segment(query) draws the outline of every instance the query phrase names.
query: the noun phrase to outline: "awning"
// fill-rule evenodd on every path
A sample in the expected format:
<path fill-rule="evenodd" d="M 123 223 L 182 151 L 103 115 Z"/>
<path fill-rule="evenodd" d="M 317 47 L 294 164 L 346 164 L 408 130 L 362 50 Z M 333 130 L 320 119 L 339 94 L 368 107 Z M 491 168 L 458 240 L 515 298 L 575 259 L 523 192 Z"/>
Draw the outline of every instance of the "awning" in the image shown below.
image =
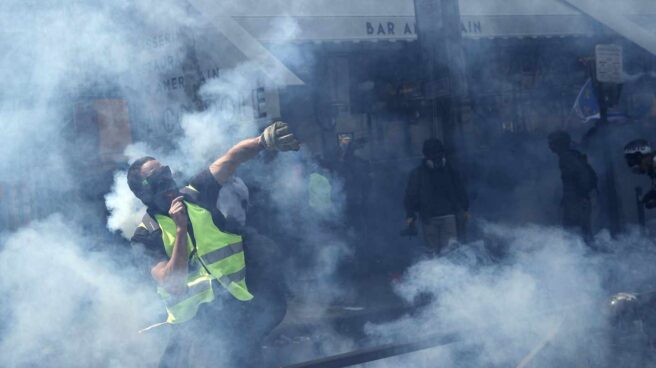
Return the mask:
<path fill-rule="evenodd" d="M 243 0 L 239 2 L 227 2 L 223 10 L 255 38 L 263 42 L 275 42 L 279 32 L 270 31 L 286 23 L 293 23 L 298 27 L 291 36 L 291 40 L 300 42 L 343 41 L 414 40 L 416 36 L 413 0 L 299 0 L 283 2 L 264 2 L 252 0 Z M 465 38 L 483 38 L 592 36 L 602 31 L 594 16 L 564 0 L 460 0 L 462 32 Z M 641 27 L 646 27 L 653 32 L 656 27 L 656 0 L 627 0 L 612 3 L 597 10 L 623 17 Z M 595 0 L 584 0 L 589 3 Z"/>
<path fill-rule="evenodd" d="M 380 41 L 412 41 L 416 39 L 414 0 L 300 0 L 274 1 L 246 0 L 188 0 L 213 29 L 214 36 L 198 43 L 201 50 L 216 50 L 228 47 L 239 51 L 226 50 L 218 55 L 240 55 L 243 60 L 250 60 L 259 64 L 264 72 L 284 85 L 298 85 L 304 83 L 292 71 L 273 55 L 263 44 L 281 42 L 345 42 Z M 589 36 L 613 30 L 656 54 L 656 0 L 624 0 L 620 1 L 596 0 L 460 0 L 462 36 L 468 39 L 503 38 Z M 200 60 L 212 62 L 199 66 L 210 77 L 214 76 L 219 68 L 234 65 L 234 60 L 218 60 L 198 54 Z M 171 89 L 180 84 L 181 76 L 173 76 L 170 81 Z"/>

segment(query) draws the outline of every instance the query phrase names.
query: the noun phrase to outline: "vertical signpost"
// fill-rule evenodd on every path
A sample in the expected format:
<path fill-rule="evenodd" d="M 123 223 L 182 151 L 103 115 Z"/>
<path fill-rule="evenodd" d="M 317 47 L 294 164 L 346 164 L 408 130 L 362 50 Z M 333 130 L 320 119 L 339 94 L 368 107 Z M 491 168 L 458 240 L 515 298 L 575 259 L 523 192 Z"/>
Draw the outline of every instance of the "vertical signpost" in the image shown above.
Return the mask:
<path fill-rule="evenodd" d="M 424 66 L 425 83 L 424 93 L 431 106 L 431 135 L 435 137 L 441 135 L 446 148 L 461 157 L 465 155 L 464 148 L 464 137 L 462 133 L 462 101 L 467 95 L 466 69 L 462 41 L 462 30 L 459 0 L 414 0 L 417 26 L 417 34 Z M 457 214 L 458 236 L 463 240 L 466 236 L 466 218 L 462 212 Z M 456 157 L 450 157 L 450 161 L 457 161 Z"/>
<path fill-rule="evenodd" d="M 467 87 L 465 69 L 464 52 L 462 47 L 461 20 L 458 0 L 414 0 L 417 25 L 417 32 L 423 60 L 425 79 L 425 94 L 432 108 L 432 136 L 442 135 L 447 147 L 452 148 L 458 139 L 457 135 L 461 116 L 461 106 L 462 100 L 467 94 Z M 441 125 L 442 132 L 438 132 L 437 127 Z"/>

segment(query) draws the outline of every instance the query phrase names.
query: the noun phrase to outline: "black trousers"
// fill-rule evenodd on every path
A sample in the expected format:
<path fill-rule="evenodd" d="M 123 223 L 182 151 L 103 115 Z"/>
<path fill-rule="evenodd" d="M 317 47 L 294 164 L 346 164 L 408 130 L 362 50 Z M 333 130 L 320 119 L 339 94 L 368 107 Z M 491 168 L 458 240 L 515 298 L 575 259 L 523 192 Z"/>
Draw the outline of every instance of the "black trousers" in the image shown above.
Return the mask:
<path fill-rule="evenodd" d="M 588 241 L 592 236 L 591 221 L 591 202 L 589 198 L 573 197 L 571 198 L 563 198 L 562 205 L 562 221 L 563 225 L 566 229 L 578 232 Z"/>

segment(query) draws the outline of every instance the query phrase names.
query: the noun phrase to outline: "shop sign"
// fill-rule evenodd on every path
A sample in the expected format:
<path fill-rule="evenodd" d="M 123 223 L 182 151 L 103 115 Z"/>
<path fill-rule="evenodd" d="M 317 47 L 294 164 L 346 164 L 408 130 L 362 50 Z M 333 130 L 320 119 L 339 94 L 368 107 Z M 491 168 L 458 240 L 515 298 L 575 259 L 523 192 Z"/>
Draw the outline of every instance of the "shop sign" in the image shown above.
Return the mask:
<path fill-rule="evenodd" d="M 621 46 L 609 44 L 607 45 L 600 44 L 595 47 L 596 65 L 596 76 L 598 81 L 604 83 L 614 83 L 618 84 L 623 82 L 623 51 Z"/>

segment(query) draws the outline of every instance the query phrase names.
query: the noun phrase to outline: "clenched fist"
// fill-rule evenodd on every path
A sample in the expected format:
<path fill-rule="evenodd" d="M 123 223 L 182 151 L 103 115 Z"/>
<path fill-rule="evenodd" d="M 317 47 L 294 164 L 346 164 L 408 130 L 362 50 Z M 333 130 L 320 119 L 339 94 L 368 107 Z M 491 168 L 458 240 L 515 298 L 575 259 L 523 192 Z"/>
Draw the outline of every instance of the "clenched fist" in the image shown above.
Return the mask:
<path fill-rule="evenodd" d="M 260 142 L 267 150 L 288 151 L 298 151 L 300 148 L 299 142 L 290 130 L 287 124 L 281 121 L 276 121 L 265 129 L 260 138 Z"/>
<path fill-rule="evenodd" d="M 178 230 L 182 230 L 187 231 L 187 217 L 186 208 L 183 201 L 183 196 L 179 196 L 172 201 L 171 206 L 169 210 L 169 215 L 175 223 Z"/>

